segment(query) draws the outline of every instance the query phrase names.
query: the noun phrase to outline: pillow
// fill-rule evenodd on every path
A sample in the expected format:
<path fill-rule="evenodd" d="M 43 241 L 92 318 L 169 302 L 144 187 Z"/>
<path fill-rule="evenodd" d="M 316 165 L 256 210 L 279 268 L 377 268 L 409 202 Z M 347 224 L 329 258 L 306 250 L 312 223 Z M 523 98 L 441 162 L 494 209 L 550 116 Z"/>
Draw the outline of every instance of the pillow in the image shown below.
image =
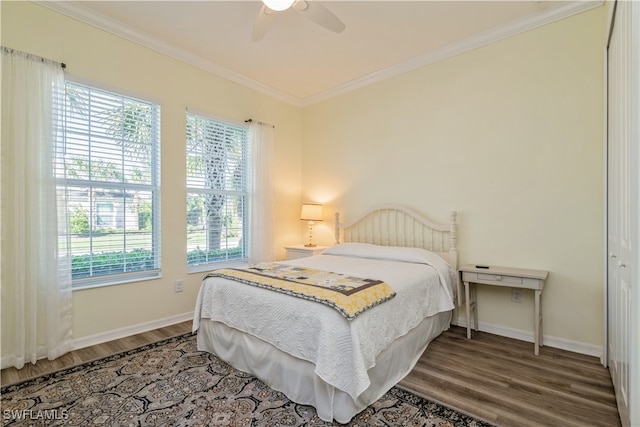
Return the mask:
<path fill-rule="evenodd" d="M 355 243 L 351 242 L 336 245 L 323 251 L 321 255 L 333 255 L 348 256 L 371 259 L 387 260 L 411 263 L 425 264 L 433 267 L 437 271 L 442 285 L 451 299 L 451 301 L 455 301 L 457 288 L 453 285 L 458 282 L 458 274 L 445 260 L 435 253 L 421 248 L 389 246 L 383 246 L 365 243 Z"/>
<path fill-rule="evenodd" d="M 323 255 L 334 255 L 349 256 L 372 259 L 380 259 L 405 262 L 416 263 L 431 264 L 438 261 L 434 261 L 434 257 L 444 262 L 439 256 L 431 252 L 421 248 L 390 246 L 383 246 L 365 243 L 355 243 L 352 242 L 340 244 L 329 248 L 322 252 Z"/>

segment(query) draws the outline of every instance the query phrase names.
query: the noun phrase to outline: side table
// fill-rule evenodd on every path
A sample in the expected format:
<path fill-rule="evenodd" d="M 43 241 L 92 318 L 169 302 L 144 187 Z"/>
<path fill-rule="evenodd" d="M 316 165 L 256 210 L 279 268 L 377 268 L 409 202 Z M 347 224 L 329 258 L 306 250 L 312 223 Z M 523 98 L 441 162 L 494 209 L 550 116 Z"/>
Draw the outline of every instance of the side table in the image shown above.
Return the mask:
<path fill-rule="evenodd" d="M 471 339 L 471 314 L 473 310 L 474 330 L 478 331 L 477 298 L 475 284 L 498 286 L 533 290 L 535 294 L 534 333 L 534 354 L 539 355 L 539 347 L 543 345 L 541 292 L 544 288 L 545 281 L 548 275 L 548 271 L 494 266 L 482 266 L 470 264 L 465 264 L 458 269 L 461 272 L 465 290 L 467 325 L 467 338 Z"/>
<path fill-rule="evenodd" d="M 291 246 L 285 246 L 287 260 L 291 260 L 296 259 L 308 257 L 319 254 L 323 251 L 329 247 L 325 246 L 316 246 L 310 247 L 303 245 L 293 245 Z"/>

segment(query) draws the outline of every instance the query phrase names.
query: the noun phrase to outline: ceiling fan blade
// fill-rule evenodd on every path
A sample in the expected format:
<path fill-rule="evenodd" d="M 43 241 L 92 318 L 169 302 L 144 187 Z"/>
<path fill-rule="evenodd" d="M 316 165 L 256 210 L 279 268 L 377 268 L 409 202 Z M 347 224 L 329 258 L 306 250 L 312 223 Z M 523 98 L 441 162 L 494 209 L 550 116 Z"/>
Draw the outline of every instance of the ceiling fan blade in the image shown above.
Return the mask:
<path fill-rule="evenodd" d="M 275 16 L 275 12 L 270 9 L 263 4 L 254 24 L 252 32 L 252 40 L 256 42 L 262 40 L 268 31 Z"/>
<path fill-rule="evenodd" d="M 315 23 L 336 33 L 341 33 L 346 28 L 344 23 L 331 12 L 319 3 L 311 0 L 297 0 L 293 7 Z"/>

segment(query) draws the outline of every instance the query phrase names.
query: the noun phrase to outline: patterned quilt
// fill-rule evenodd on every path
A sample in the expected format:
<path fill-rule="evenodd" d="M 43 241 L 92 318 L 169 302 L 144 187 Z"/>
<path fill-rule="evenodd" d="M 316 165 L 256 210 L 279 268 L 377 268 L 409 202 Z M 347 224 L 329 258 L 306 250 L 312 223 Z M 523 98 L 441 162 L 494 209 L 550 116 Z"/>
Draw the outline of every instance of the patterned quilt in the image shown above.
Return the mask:
<path fill-rule="evenodd" d="M 359 314 L 394 297 L 396 293 L 387 283 L 378 280 L 354 277 L 338 273 L 278 263 L 262 263 L 246 268 L 230 268 L 220 269 L 210 273 L 205 277 L 220 277 L 237 282 L 275 291 L 324 304 L 333 307 L 349 320 L 356 318 Z"/>

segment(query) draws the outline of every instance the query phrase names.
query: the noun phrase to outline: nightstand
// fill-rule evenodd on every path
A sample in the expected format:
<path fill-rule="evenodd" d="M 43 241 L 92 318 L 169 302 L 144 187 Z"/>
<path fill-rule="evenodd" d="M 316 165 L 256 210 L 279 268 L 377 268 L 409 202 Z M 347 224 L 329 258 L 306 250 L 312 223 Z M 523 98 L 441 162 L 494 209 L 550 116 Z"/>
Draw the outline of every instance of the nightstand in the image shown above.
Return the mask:
<path fill-rule="evenodd" d="M 534 291 L 535 295 L 534 328 L 534 354 L 539 355 L 539 347 L 543 345 L 542 323 L 542 312 L 541 295 L 545 281 L 548 275 L 548 271 L 492 266 L 488 266 L 484 268 L 480 268 L 476 265 L 467 264 L 460 267 L 459 270 L 462 274 L 462 280 L 464 284 L 465 291 L 467 326 L 467 338 L 471 339 L 471 313 L 473 310 L 474 330 L 478 331 L 477 302 L 477 297 L 475 284 L 480 284 L 515 288 L 530 289 Z"/>
<path fill-rule="evenodd" d="M 287 260 L 291 260 L 296 259 L 308 257 L 320 254 L 323 251 L 329 247 L 325 246 L 319 246 L 309 247 L 302 245 L 294 245 L 292 246 L 285 246 Z"/>

